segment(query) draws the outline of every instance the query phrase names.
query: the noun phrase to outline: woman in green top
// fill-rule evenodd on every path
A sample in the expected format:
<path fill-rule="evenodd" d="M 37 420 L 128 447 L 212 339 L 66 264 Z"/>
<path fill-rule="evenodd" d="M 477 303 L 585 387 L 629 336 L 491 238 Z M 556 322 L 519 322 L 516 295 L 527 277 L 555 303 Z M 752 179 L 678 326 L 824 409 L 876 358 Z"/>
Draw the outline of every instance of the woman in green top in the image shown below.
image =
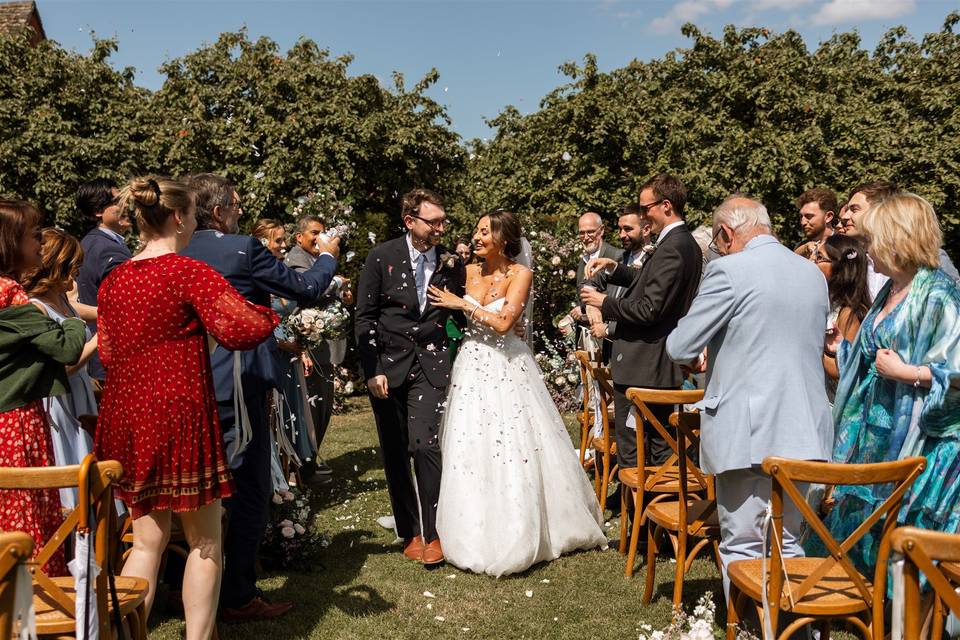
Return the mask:
<path fill-rule="evenodd" d="M 23 271 L 39 266 L 41 241 L 38 227 L 41 216 L 36 208 L 23 201 L 0 200 L 0 467 L 41 467 L 54 465 L 51 435 L 42 402 L 45 397 L 62 395 L 69 390 L 65 366 L 77 362 L 84 346 L 86 327 L 80 319 L 69 318 L 61 325 L 31 303 L 18 281 Z M 25 531 L 34 539 L 36 555 L 62 522 L 58 490 L 45 490 L 8 490 L 0 492 L 0 520 L 4 529 Z M 66 575 L 64 558 L 61 550 L 44 565 L 48 575 Z"/>

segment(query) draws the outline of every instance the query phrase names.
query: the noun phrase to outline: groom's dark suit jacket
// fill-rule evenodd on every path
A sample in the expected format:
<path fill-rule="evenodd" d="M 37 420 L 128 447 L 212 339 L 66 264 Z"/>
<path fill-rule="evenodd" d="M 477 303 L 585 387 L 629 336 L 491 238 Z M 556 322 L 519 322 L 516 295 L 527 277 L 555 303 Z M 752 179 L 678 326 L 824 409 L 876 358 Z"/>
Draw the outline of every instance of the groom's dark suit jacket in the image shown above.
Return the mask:
<path fill-rule="evenodd" d="M 702 264 L 702 255 L 699 247 L 685 224 L 671 229 L 640 271 L 620 263 L 607 279 L 608 285 L 625 286 L 625 291 L 618 297 L 607 295 L 601 309 L 605 321 L 616 321 L 616 333 L 611 356 L 613 382 L 620 385 L 663 388 L 679 387 L 683 379 L 682 373 L 666 353 L 666 338 L 687 312 L 698 289 Z"/>
<path fill-rule="evenodd" d="M 431 386 L 442 388 L 448 385 L 451 364 L 445 324 L 452 312 L 435 307 L 428 300 L 423 312 L 419 308 L 414 274 L 405 235 L 378 245 L 369 253 L 358 284 L 355 324 L 356 339 L 365 379 L 386 374 L 390 387 L 399 387 L 415 361 L 419 361 L 420 366 Z M 438 245 L 436 267 L 429 284 L 442 289 L 446 288 L 458 296 L 464 296 L 465 268 L 457 256 Z M 457 324 L 463 324 L 463 314 L 457 313 L 453 315 Z M 450 260 L 441 259 L 449 254 Z"/>

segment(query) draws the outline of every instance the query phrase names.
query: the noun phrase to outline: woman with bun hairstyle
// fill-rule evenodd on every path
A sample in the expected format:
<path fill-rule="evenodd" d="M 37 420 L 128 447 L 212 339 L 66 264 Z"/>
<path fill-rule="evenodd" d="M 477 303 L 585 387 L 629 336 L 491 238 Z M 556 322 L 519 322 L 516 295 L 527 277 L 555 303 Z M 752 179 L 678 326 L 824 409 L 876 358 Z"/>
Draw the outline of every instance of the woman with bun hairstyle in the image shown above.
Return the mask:
<path fill-rule="evenodd" d="M 140 254 L 114 269 L 101 285 L 98 297 L 100 351 L 107 373 L 95 444 L 99 458 L 120 460 L 125 472 L 116 492 L 132 512 L 134 547 L 122 570 L 123 575 L 145 577 L 150 585 L 146 603 L 148 614 L 153 601 L 160 562 L 170 531 L 172 513 L 177 511 L 190 548 L 182 586 L 188 640 L 208 639 L 213 631 L 220 590 L 221 564 L 221 499 L 231 495 L 232 487 L 219 426 L 208 349 L 208 336 L 230 350 L 249 350 L 269 336 L 279 320 L 271 310 L 247 302 L 220 274 L 202 262 L 177 254 L 186 247 L 197 224 L 195 194 L 186 185 L 168 178 L 155 176 L 135 178 L 119 192 L 121 208 L 132 208 L 145 244 Z"/>

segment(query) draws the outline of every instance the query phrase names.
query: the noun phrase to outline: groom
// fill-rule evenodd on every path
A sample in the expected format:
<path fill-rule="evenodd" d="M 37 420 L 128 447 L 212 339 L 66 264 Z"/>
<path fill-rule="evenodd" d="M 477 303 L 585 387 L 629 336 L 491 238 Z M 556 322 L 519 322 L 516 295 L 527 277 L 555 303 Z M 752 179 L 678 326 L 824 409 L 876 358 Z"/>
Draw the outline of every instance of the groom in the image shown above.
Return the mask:
<path fill-rule="evenodd" d="M 403 197 L 401 215 L 407 234 L 376 246 L 368 256 L 358 284 L 355 327 L 357 343 L 381 444 L 385 473 L 398 534 L 404 541 L 404 556 L 431 566 L 443 562 L 443 555 L 436 531 L 436 513 L 441 475 L 439 427 L 451 366 L 445 325 L 451 311 L 434 307 L 426 298 L 429 285 L 447 289 L 459 296 L 464 295 L 465 269 L 457 256 L 438 245 L 447 220 L 441 197 L 428 189 L 414 189 Z M 412 457 L 416 484 L 409 470 Z"/>

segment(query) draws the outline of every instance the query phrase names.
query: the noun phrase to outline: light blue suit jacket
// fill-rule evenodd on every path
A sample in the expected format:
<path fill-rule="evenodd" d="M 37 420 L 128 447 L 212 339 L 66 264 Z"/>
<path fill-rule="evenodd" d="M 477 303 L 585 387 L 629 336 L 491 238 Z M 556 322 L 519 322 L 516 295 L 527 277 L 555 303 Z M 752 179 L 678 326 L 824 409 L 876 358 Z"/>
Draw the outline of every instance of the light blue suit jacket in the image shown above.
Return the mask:
<path fill-rule="evenodd" d="M 793 253 L 768 234 L 752 239 L 743 251 L 710 262 L 689 312 L 667 338 L 668 355 L 678 363 L 690 363 L 708 346 L 707 385 L 702 403 L 701 464 L 708 474 L 748 468 L 773 455 L 799 459 L 830 460 L 833 442 L 833 424 L 826 395 L 822 352 L 829 308 L 826 280 L 815 264 Z"/>

